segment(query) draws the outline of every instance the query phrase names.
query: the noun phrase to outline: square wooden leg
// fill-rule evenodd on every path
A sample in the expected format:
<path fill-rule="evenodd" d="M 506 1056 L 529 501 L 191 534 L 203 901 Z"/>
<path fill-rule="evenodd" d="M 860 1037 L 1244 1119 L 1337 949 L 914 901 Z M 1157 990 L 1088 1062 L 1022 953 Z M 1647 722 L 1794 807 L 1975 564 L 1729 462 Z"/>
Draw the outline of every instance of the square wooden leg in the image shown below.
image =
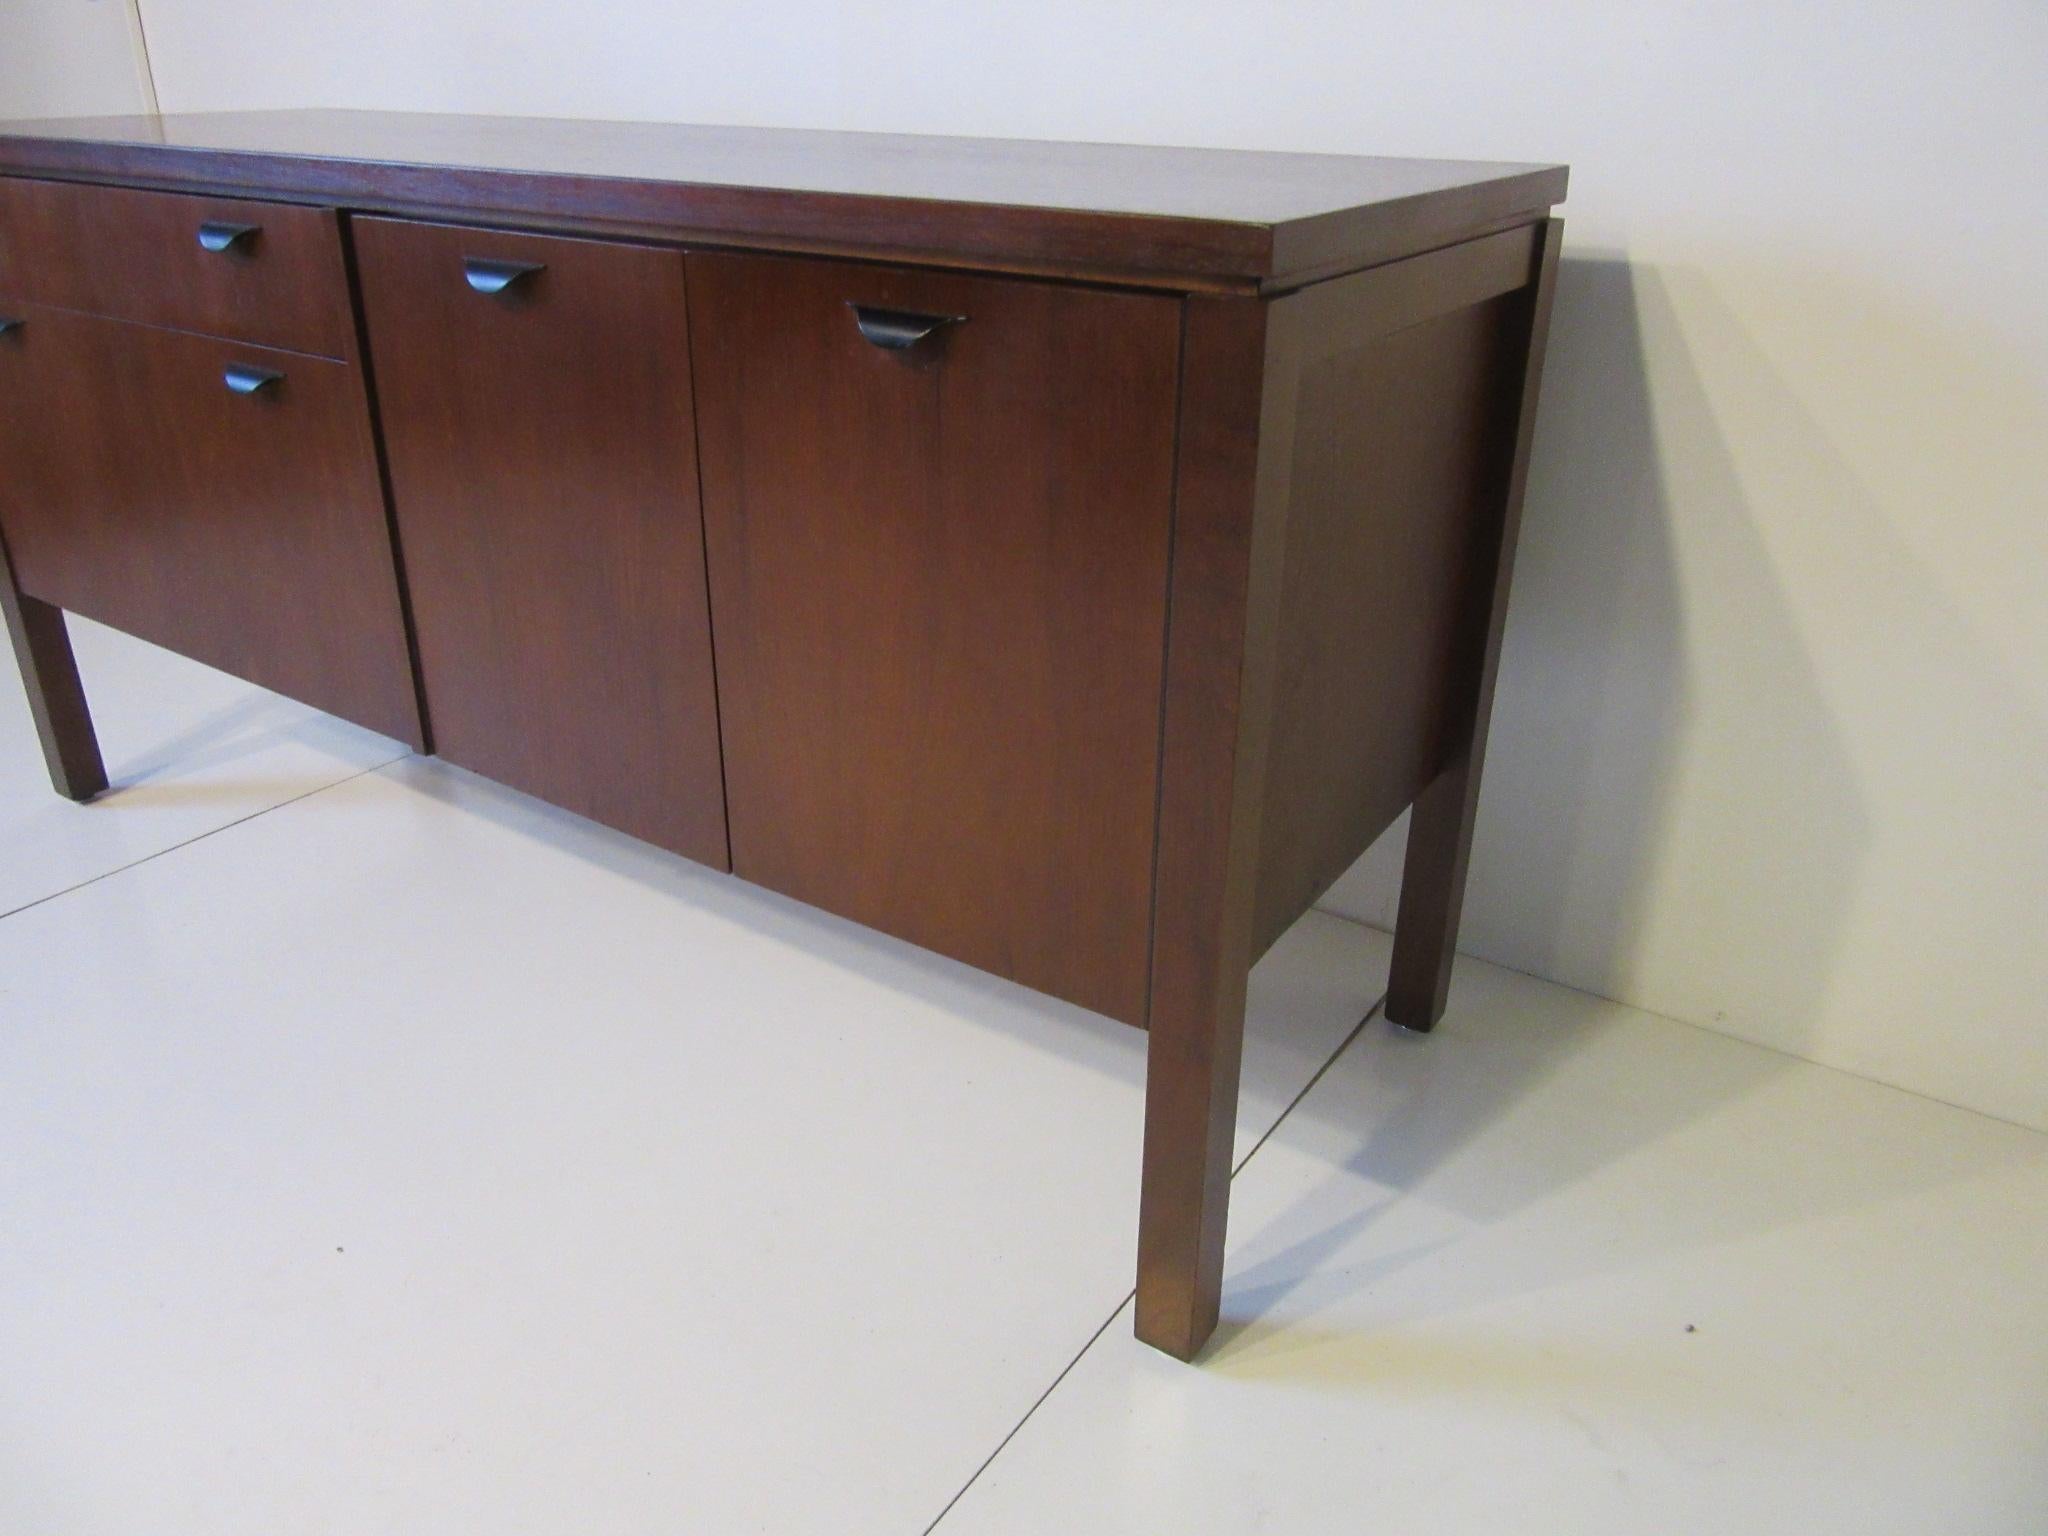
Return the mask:
<path fill-rule="evenodd" d="M 1444 1012 L 1463 901 L 1477 789 L 1476 765 L 1468 750 L 1427 786 L 1414 804 L 1405 859 L 1385 1014 L 1391 1022 L 1416 1031 L 1431 1031 Z"/>
<path fill-rule="evenodd" d="M 1501 416 L 1510 425 L 1485 556 L 1476 562 L 1468 618 L 1467 660 L 1457 700 L 1459 745 L 1414 803 L 1400 897 L 1386 1011 L 1389 1021 L 1417 1031 L 1432 1030 L 1444 1011 L 1458 932 L 1519 526 L 1562 233 L 1562 220 L 1550 219 L 1543 225 L 1536 278 L 1527 294 L 1522 366 L 1513 372 Z"/>
<path fill-rule="evenodd" d="M 1170 1020 L 1154 1016 L 1148 1052 L 1147 1094 L 1136 1301 L 1137 1338 L 1181 1360 L 1193 1360 L 1216 1327 L 1220 1310 L 1224 1244 L 1242 1050 L 1243 1000 L 1241 987 L 1233 1005 L 1227 1003 L 1204 1019 Z"/>
<path fill-rule="evenodd" d="M 107 788 L 107 778 L 61 609 L 17 593 L 10 569 L 0 569 L 0 602 L 55 791 L 75 801 L 88 801 Z"/>
<path fill-rule="evenodd" d="M 1262 452 L 1261 442 L 1285 444 L 1290 394 L 1266 389 L 1267 307 L 1250 298 L 1190 299 L 1185 316 L 1178 505 L 1164 712 L 1136 1316 L 1139 1339 L 1183 1360 L 1194 1358 L 1217 1325 L 1252 934 L 1254 883 L 1273 642 L 1272 610 L 1279 576 L 1280 520 L 1257 511 L 1285 500 L 1271 480 L 1284 453 Z"/>

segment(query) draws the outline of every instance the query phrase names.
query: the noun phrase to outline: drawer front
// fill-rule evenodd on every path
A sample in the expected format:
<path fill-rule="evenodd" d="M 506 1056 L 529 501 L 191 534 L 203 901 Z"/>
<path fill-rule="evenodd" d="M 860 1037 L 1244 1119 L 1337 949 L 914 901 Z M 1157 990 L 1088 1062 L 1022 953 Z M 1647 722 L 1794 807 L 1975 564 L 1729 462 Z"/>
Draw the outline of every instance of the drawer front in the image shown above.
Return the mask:
<path fill-rule="evenodd" d="M 683 258 L 674 250 L 374 219 L 356 220 L 355 238 L 394 498 L 434 748 L 440 755 L 564 807 L 723 869 L 728 863 L 692 426 Z"/>
<path fill-rule="evenodd" d="M 0 303 L 38 303 L 334 358 L 352 356 L 352 315 L 336 212 L 327 209 L 14 178 L 0 179 Z"/>
<path fill-rule="evenodd" d="M 1144 1017 L 1178 358 L 1179 304 L 1167 298 L 804 259 L 692 253 L 690 279 L 704 491 L 734 867 L 739 875 L 1128 1022 Z M 921 317 L 950 317 L 920 340 Z"/>
<path fill-rule="evenodd" d="M 366 404 L 357 370 L 341 363 L 52 309 L 0 307 L 0 318 L 19 322 L 0 336 L 0 521 L 22 590 L 407 742 L 421 740 L 410 663 Z"/>

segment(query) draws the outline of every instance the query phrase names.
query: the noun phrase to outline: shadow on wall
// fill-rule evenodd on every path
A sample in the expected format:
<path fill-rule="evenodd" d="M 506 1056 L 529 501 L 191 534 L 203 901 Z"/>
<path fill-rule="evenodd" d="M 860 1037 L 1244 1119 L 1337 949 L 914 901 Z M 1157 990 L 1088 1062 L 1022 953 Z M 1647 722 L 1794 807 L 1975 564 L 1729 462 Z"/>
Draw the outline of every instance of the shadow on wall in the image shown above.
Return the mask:
<path fill-rule="evenodd" d="M 1578 253 L 1563 260 L 1461 949 L 1589 991 L 1719 1025 L 1727 999 L 1769 994 L 1773 1044 L 1798 1052 L 1828 990 L 1870 830 L 1859 787 L 1667 290 L 1658 270 L 1611 255 Z M 1687 912 L 1700 971 L 1724 966 L 1727 984 L 1693 1006 L 1643 976 L 1646 915 L 1655 901 Z M 1381 927 L 1391 927 L 1406 821 L 1389 832 L 1329 893 L 1323 905 Z M 1664 857 L 1681 816 L 1713 829 L 1713 858 L 1676 866 Z M 1752 348 L 1749 384 L 1797 418 L 1789 392 Z M 1685 313 L 1711 312 L 1712 294 L 1687 288 Z M 1740 751 L 1741 771 L 1721 777 L 1711 768 Z M 1717 680 L 1712 699 L 1693 685 L 1703 675 Z M 1760 779 L 1779 788 L 1772 798 L 1753 793 Z"/>
<path fill-rule="evenodd" d="M 1641 1003 L 1649 913 L 1673 907 L 1695 917 L 1703 971 L 1728 963 L 1730 994 L 1755 992 L 1750 956 L 1766 952 L 1777 1003 L 1802 1030 L 1819 1018 L 1870 836 L 1852 768 L 1661 275 L 1613 256 L 1577 254 L 1562 265 L 1462 947 L 1511 967 Z M 1332 1165 L 1332 1175 L 1240 1237 L 1214 1362 L 1234 1375 L 1295 1371 L 1302 1348 L 1328 1358 L 1333 1338 L 1302 1322 L 1329 1303 L 1458 1266 L 1448 1253 L 1608 1168 L 1774 1093 L 1789 1061 L 1643 1021 L 1498 972 L 1465 971 L 1437 1039 L 1423 1040 L 1375 1021 L 1337 1069 L 1337 1081 L 1286 1124 L 1282 1140 Z M 1531 1255 L 1506 1287 L 1557 1282 L 1636 1255 L 1663 1256 L 1887 1196 L 1904 1183 L 1829 1171 L 1759 1180 L 1756 1199 L 1731 1200 L 1717 1187 L 1672 1189 L 1654 1221 L 1640 1220 L 1595 1251 Z M 1325 899 L 1326 906 L 1391 927 L 1406 827 L 1396 827 Z M 1689 869 L 1668 850 L 1706 825 L 1717 835 L 1713 855 Z M 1438 1277 L 1420 1313 L 1474 1299 L 1465 1282 Z M 1725 317 L 1686 293 L 1686 316 L 1718 326 Z M 1255 1011 L 1273 981 L 1254 972 Z M 1757 389 L 1785 393 L 1765 367 Z M 1734 751 L 1741 771 L 1716 780 Z"/>

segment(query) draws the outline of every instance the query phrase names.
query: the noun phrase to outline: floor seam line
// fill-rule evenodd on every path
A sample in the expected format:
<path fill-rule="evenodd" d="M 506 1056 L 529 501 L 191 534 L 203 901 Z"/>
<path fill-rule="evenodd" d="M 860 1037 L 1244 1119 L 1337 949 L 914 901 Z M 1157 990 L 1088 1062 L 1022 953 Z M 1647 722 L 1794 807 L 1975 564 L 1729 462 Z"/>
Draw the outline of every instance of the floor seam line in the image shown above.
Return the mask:
<path fill-rule="evenodd" d="M 920 1536 L 929 1536 L 980 1478 L 1106 1331 L 1131 1305 L 1136 1293 L 1134 1288 L 1124 1296 L 990 1453 L 948 1501 L 935 1518 L 921 1531 Z"/>
<path fill-rule="evenodd" d="M 1250 1148 L 1234 1165 L 1231 1171 L 1232 1181 L 1236 1177 L 1336 1063 L 1350 1048 L 1374 1019 L 1382 1015 L 1388 994 L 1383 992 L 1367 1009 L 1359 1020 Z"/>
<path fill-rule="evenodd" d="M 919 1536 L 931 1536 L 939 1525 L 1006 1448 L 1095 1344 L 1135 1300 L 1135 1288 L 1128 1292 L 944 1506 Z M 1384 991 L 1372 1004 L 1240 1160 L 1232 1167 L 1232 1182 L 1280 1126 L 1383 1009 L 1387 998 Z"/>
<path fill-rule="evenodd" d="M 340 779 L 320 785 L 284 800 L 263 807 L 112 869 L 0 913 L 0 921 L 36 908 L 167 856 L 263 816 L 349 783 L 406 759 L 402 757 L 361 769 Z"/>

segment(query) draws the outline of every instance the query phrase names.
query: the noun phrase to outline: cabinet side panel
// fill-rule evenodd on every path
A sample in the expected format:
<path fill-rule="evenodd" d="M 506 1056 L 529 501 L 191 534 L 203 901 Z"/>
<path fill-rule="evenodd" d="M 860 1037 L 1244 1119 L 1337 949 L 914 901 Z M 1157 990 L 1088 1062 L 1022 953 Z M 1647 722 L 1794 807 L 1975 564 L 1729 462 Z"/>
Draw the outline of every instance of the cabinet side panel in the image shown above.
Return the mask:
<path fill-rule="evenodd" d="M 1306 366 L 1299 379 L 1270 750 L 1264 789 L 1255 925 L 1257 952 L 1262 952 L 1392 823 L 1440 767 L 1451 742 L 1469 663 L 1470 597 L 1494 539 L 1508 431 L 1506 381 L 1514 362 L 1515 300 L 1499 293 L 1343 346 Z"/>

